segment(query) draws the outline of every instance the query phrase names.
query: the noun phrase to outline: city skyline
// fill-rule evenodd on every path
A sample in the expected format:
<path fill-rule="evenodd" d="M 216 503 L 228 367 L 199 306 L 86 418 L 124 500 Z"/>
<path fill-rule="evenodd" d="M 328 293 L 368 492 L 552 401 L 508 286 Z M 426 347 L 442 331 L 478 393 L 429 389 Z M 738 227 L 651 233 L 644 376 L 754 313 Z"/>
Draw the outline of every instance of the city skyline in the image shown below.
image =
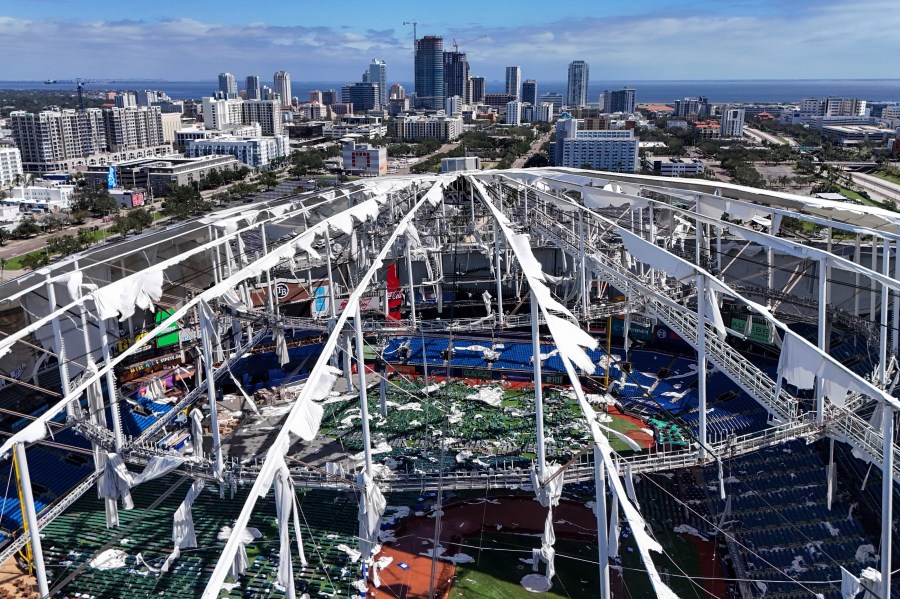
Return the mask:
<path fill-rule="evenodd" d="M 594 64 L 597 78 L 665 79 L 898 78 L 900 65 L 877 57 L 889 56 L 896 46 L 891 34 L 900 21 L 892 3 L 878 0 L 864 2 L 784 3 L 778 0 L 750 3 L 741 0 L 697 5 L 690 12 L 661 0 L 630 7 L 615 5 L 598 7 L 596 2 L 574 1 L 548 21 L 540 11 L 521 10 L 511 15 L 499 8 L 477 4 L 480 23 L 473 23 L 470 10 L 449 11 L 410 2 L 395 2 L 389 11 L 364 10 L 364 4 L 351 1 L 338 19 L 324 15 L 316 21 L 307 13 L 263 10 L 270 2 L 263 0 L 251 16 L 235 2 L 221 2 L 213 18 L 166 17 L 182 13 L 183 7 L 168 0 L 128 8 L 126 19 L 104 20 L 105 15 L 122 15 L 121 6 L 102 0 L 93 0 L 71 5 L 55 2 L 12 2 L 0 12 L 0 53 L 18 57 L 4 66 L 0 79 L 89 78 L 136 76 L 183 80 L 205 79 L 222 71 L 234 73 L 240 80 L 247 74 L 280 70 L 302 74 L 301 80 L 357 80 L 362 67 L 376 57 L 386 60 L 389 81 L 411 81 L 413 73 L 412 27 L 402 22 L 418 20 L 418 36 L 442 36 L 447 50 L 456 39 L 474 71 L 491 80 L 503 80 L 506 65 L 521 64 L 523 79 L 564 80 L 567 65 L 575 59 Z M 42 51 L 25 53 L 20 49 L 31 46 L 40 38 Z M 265 14 L 279 14 L 266 22 L 254 20 Z M 877 15 L 879 27 L 865 26 Z"/>

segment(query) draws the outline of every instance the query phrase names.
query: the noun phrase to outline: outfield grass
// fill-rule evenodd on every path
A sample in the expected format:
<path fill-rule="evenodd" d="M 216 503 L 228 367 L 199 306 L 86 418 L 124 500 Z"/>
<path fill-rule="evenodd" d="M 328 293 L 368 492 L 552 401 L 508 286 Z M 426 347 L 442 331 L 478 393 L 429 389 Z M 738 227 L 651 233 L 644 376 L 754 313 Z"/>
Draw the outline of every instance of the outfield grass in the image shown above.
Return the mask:
<path fill-rule="evenodd" d="M 519 558 L 530 559 L 532 549 L 540 545 L 539 537 L 523 535 L 493 533 L 464 540 L 465 545 L 484 547 L 481 551 L 468 547 L 461 551 L 475 558 L 475 562 L 457 566 L 453 586 L 449 595 L 450 599 L 534 599 L 535 594 L 525 590 L 520 583 L 521 578 L 533 572 L 531 565 L 521 562 Z M 597 546 L 586 542 L 557 540 L 555 547 L 557 554 L 555 562 L 556 573 L 551 590 L 538 596 L 556 599 L 595 599 L 599 594 L 599 570 L 596 565 L 570 559 L 563 556 L 572 556 L 585 560 L 597 561 Z M 497 549 L 512 549 L 517 551 L 501 551 Z M 539 572 L 544 573 L 544 565 Z"/>

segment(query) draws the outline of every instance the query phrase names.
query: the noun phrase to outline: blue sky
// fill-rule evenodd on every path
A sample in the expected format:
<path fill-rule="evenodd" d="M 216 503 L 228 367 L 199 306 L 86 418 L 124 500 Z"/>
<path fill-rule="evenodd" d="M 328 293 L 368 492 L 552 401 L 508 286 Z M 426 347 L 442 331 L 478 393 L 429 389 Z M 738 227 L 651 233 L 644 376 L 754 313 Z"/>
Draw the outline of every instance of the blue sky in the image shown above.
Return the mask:
<path fill-rule="evenodd" d="M 502 79 L 505 65 L 521 65 L 525 79 L 563 80 L 570 60 L 583 59 L 591 64 L 591 79 L 632 79 L 900 78 L 898 54 L 900 21 L 896 0 L 722 0 L 715 2 L 568 0 L 561 2 L 522 0 L 515 2 L 410 0 L 314 2 L 300 0 L 202 1 L 7 0 L 0 4 L 0 80 L 84 77 L 148 77 L 181 80 L 212 80 L 218 72 L 259 73 L 267 80 L 275 70 L 288 70 L 296 81 L 354 81 L 375 56 L 388 62 L 390 81 L 412 80 L 412 29 L 402 21 L 417 19 L 419 35 L 443 35 L 447 47 L 456 39 L 468 54 L 473 73 L 495 80 Z"/>

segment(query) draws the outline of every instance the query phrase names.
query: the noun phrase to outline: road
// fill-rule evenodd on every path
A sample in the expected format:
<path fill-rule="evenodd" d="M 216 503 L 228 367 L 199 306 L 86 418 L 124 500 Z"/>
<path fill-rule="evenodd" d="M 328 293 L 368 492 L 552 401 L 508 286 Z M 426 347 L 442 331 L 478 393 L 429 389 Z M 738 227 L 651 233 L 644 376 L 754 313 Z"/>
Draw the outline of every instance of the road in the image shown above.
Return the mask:
<path fill-rule="evenodd" d="M 458 147 L 461 141 L 454 142 L 451 142 L 443 145 L 433 153 L 422 156 L 416 163 L 404 167 L 398 168 L 396 173 L 392 173 L 390 174 L 403 175 L 410 174 L 410 168 L 415 165 L 427 160 L 434 155 L 448 152 Z"/>
<path fill-rule="evenodd" d="M 72 234 L 79 229 L 96 226 L 102 229 L 109 228 L 114 223 L 110 222 L 104 224 L 101 219 L 90 219 L 81 225 L 73 226 L 47 234 L 43 234 L 33 238 L 22 240 L 10 240 L 0 248 L 0 258 L 8 259 L 9 258 L 22 255 L 45 247 L 47 241 L 50 237 L 62 235 L 68 235 Z"/>
<path fill-rule="evenodd" d="M 527 154 L 515 160 L 511 168 L 521 168 L 530 157 L 540 151 L 541 146 L 549 140 L 551 132 L 547 132 L 532 143 L 530 148 Z"/>
<path fill-rule="evenodd" d="M 854 172 L 850 174 L 857 185 L 865 189 L 873 200 L 878 200 L 880 201 L 889 200 L 900 204 L 900 185 L 869 174 Z"/>
<path fill-rule="evenodd" d="M 789 145 L 793 147 L 799 145 L 793 139 L 787 138 L 780 138 L 765 132 L 745 126 L 744 129 L 744 133 L 760 141 L 764 141 L 774 145 Z"/>

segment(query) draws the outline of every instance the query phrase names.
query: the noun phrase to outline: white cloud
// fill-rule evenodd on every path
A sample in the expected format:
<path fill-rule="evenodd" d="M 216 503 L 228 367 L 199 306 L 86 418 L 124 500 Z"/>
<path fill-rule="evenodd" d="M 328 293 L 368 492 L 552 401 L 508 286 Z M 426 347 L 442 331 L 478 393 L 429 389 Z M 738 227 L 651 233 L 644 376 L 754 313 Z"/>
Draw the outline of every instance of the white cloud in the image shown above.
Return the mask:
<path fill-rule="evenodd" d="M 784 5 L 769 14 L 696 14 L 661 13 L 641 16 L 568 19 L 522 27 L 487 26 L 455 27 L 444 34 L 448 49 L 456 37 L 468 55 L 474 73 L 500 80 L 507 64 L 520 64 L 529 78 L 563 80 L 567 63 L 575 58 L 589 61 L 595 79 L 858 78 L 900 78 L 900 62 L 891 59 L 896 53 L 896 31 L 900 29 L 900 16 L 894 0 L 874 0 L 867 2 Z M 3 77 L 33 79 L 70 76 L 141 76 L 174 79 L 210 79 L 221 71 L 264 74 L 281 68 L 297 73 L 296 80 L 355 80 L 372 57 L 388 61 L 390 80 L 409 80 L 412 76 L 412 53 L 408 30 L 363 31 L 340 27 L 268 25 L 257 21 L 240 27 L 185 18 L 150 21 L 113 21 L 29 20 L 0 16 L 0 55 L 16 57 L 4 65 Z M 739 1 L 725 6 L 732 12 L 742 7 Z"/>

